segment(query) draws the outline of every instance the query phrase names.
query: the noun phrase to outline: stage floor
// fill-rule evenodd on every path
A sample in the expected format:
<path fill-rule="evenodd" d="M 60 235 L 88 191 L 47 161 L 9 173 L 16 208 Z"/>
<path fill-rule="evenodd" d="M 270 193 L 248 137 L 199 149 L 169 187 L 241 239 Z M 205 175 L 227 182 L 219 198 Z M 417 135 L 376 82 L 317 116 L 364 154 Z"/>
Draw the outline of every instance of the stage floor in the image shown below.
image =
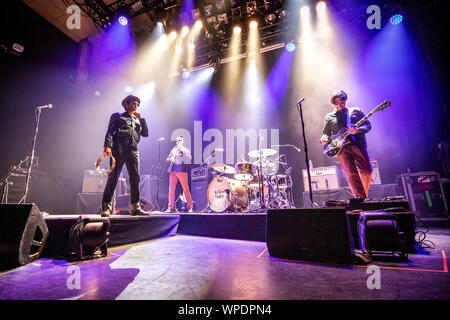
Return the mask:
<path fill-rule="evenodd" d="M 450 279 L 446 257 L 450 252 L 450 230 L 432 228 L 426 238 L 435 244 L 435 249 L 423 249 L 415 254 L 410 254 L 407 262 L 401 263 L 378 261 L 366 266 L 347 266 L 276 259 L 268 255 L 265 242 L 236 240 L 184 235 L 177 235 L 124 246 L 111 248 L 108 257 L 80 262 L 71 262 L 42 258 L 35 262 L 0 274 L 0 300 L 88 299 L 103 300 L 126 300 L 130 299 L 149 300 L 291 300 L 341 299 L 348 300 L 417 299 L 444 300 L 450 299 Z M 379 289 L 368 288 L 375 268 L 379 271 Z"/>

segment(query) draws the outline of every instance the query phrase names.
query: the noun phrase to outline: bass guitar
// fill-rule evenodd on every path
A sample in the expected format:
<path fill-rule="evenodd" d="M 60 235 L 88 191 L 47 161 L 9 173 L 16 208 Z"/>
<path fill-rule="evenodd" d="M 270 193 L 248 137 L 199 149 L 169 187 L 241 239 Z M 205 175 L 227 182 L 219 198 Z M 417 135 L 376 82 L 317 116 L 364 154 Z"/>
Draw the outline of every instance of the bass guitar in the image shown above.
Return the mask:
<path fill-rule="evenodd" d="M 324 144 L 324 154 L 331 157 L 337 156 L 341 151 L 343 147 L 351 142 L 354 138 L 348 131 L 350 129 L 345 127 L 340 129 L 336 135 L 333 135 L 328 143 Z M 354 127 L 358 128 L 360 126 L 371 116 L 378 111 L 382 111 L 387 108 L 391 106 L 391 102 L 388 100 L 386 100 L 380 104 L 374 109 L 355 124 Z"/>

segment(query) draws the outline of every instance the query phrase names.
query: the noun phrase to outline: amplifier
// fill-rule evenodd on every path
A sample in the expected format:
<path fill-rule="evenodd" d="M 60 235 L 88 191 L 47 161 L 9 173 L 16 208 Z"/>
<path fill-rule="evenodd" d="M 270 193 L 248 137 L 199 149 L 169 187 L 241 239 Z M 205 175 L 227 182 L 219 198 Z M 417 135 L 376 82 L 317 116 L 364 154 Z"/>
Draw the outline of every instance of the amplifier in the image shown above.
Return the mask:
<path fill-rule="evenodd" d="M 372 176 L 372 184 L 381 184 L 381 178 L 378 164 L 377 160 L 372 160 L 370 161 L 373 169 Z"/>
<path fill-rule="evenodd" d="M 401 179 L 404 193 L 409 202 L 412 211 L 417 214 L 420 218 L 447 218 L 448 208 L 443 189 L 442 184 L 439 178 L 439 173 L 432 171 L 425 171 L 422 172 L 402 174 Z"/>
<path fill-rule="evenodd" d="M 106 175 L 101 175 L 95 170 L 85 170 L 84 178 L 83 182 L 82 193 L 103 192 L 105 188 L 108 176 Z M 125 178 L 119 178 L 119 180 L 116 189 L 116 194 L 118 195 L 127 194 L 127 187 Z"/>
<path fill-rule="evenodd" d="M 339 171 L 337 166 L 330 166 L 326 167 L 319 167 L 311 169 L 310 170 L 312 189 L 313 191 L 322 190 L 337 189 L 341 187 L 340 176 Z M 308 181 L 307 170 L 303 168 L 303 180 L 304 188 L 305 192 L 309 191 L 309 186 Z"/>
<path fill-rule="evenodd" d="M 202 167 L 192 168 L 191 171 L 191 189 L 190 189 L 194 207 L 194 210 L 197 212 L 201 211 L 205 209 L 207 204 L 207 195 L 208 187 L 213 178 L 211 173 L 207 166 L 200 166 Z"/>

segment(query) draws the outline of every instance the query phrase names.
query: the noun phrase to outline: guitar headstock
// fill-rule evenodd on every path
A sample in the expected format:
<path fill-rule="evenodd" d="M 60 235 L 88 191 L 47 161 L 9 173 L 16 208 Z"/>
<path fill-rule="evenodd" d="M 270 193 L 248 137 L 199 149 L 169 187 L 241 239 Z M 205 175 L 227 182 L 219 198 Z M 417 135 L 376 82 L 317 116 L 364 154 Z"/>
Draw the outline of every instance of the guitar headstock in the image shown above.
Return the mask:
<path fill-rule="evenodd" d="M 391 101 L 387 100 L 386 100 L 380 104 L 376 107 L 376 111 L 381 111 L 391 106 Z"/>

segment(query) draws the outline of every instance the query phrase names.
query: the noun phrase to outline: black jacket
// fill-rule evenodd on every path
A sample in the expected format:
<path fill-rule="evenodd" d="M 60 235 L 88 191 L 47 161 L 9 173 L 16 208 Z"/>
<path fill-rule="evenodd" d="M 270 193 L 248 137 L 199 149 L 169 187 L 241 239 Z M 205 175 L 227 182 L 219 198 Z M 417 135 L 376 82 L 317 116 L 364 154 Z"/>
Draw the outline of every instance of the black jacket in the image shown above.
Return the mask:
<path fill-rule="evenodd" d="M 104 146 L 112 148 L 117 144 L 123 144 L 131 147 L 137 150 L 138 148 L 137 146 L 140 140 L 140 136 L 147 137 L 149 136 L 148 129 L 146 122 L 144 118 L 139 119 L 135 116 L 131 116 L 126 112 L 122 113 L 116 113 L 112 114 L 109 123 L 106 135 L 105 140 Z"/>
<path fill-rule="evenodd" d="M 360 108 L 346 108 L 342 111 L 337 112 L 336 110 L 327 114 L 325 118 L 325 122 L 323 132 L 323 134 L 329 137 L 334 135 L 342 128 L 347 126 L 347 121 L 350 120 L 350 124 L 355 124 L 364 117 L 364 114 Z M 354 135 L 355 140 L 350 143 L 362 147 L 367 147 L 365 136 L 371 129 L 371 125 L 369 121 L 366 121 L 359 127 L 362 132 Z M 348 118 L 348 113 L 349 111 L 350 119 Z"/>

